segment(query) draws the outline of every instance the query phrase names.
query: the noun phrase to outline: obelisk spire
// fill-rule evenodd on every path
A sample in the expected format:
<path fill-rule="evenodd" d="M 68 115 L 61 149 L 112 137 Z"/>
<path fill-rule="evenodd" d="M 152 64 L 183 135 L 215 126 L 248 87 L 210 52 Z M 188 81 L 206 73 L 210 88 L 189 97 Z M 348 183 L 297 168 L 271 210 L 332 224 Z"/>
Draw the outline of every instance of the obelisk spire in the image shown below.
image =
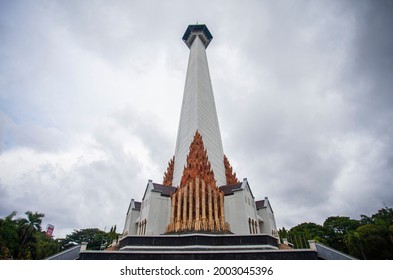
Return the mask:
<path fill-rule="evenodd" d="M 197 131 L 201 134 L 214 175 L 216 181 L 218 186 L 226 185 L 226 178 L 224 164 L 224 157 L 221 137 L 212 87 L 206 53 L 206 49 L 210 43 L 213 37 L 205 24 L 198 24 L 196 25 L 189 25 L 183 37 L 183 40 L 190 50 L 187 72 L 178 131 L 175 153 L 175 159 L 172 186 L 179 186 L 186 163 L 186 158 L 189 152 L 190 146 L 194 136 Z"/>

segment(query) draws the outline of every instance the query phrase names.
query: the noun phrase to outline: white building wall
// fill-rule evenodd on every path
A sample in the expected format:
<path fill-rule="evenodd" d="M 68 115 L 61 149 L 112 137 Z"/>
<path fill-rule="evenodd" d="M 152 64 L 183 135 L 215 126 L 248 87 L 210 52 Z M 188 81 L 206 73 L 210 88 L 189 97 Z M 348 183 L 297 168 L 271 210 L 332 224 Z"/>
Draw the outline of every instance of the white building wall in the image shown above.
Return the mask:
<path fill-rule="evenodd" d="M 146 227 L 144 231 L 144 235 L 157 235 L 165 233 L 166 227 L 169 223 L 170 219 L 170 214 L 171 204 L 170 197 L 161 196 L 161 193 L 153 191 L 154 188 L 151 180 L 150 179 L 143 199 L 141 205 L 141 212 L 139 220 L 141 222 L 146 220 Z"/>
<path fill-rule="evenodd" d="M 265 206 L 267 207 L 262 208 L 257 211 L 258 215 L 262 218 L 263 222 L 260 223 L 260 229 L 261 233 L 264 233 L 272 235 L 273 232 L 277 230 L 274 214 L 272 210 L 269 202 L 267 196 L 265 199 Z"/>
<path fill-rule="evenodd" d="M 126 217 L 125 226 L 124 225 L 123 235 L 133 235 L 137 234 L 138 223 L 139 219 L 140 211 L 135 209 L 135 202 L 132 198 Z"/>
<path fill-rule="evenodd" d="M 224 201 L 225 220 L 229 223 L 230 227 L 230 231 L 235 234 L 247 234 L 249 233 L 248 229 L 248 225 L 245 206 L 242 191 L 238 191 L 231 195 L 225 196 Z"/>
<path fill-rule="evenodd" d="M 135 235 L 137 234 L 138 224 L 138 220 L 140 213 L 140 212 L 134 209 L 130 211 L 129 215 L 127 215 L 127 218 L 128 224 L 126 228 L 127 230 L 127 235 Z"/>
<path fill-rule="evenodd" d="M 247 183 L 248 182 L 243 182 L 244 186 L 244 192 L 243 190 L 244 197 L 244 201 L 246 205 L 245 204 L 247 219 L 247 225 L 248 233 L 250 233 L 250 227 L 248 224 L 248 219 L 250 219 L 254 223 L 258 223 L 258 219 L 256 207 L 255 202 L 255 200 Z M 257 224 L 257 226 L 254 225 L 250 226 L 254 229 L 252 229 L 253 233 L 259 233 L 259 225 Z"/>
<path fill-rule="evenodd" d="M 131 215 L 131 211 L 130 209 L 127 213 L 126 217 L 125 224 L 123 232 L 123 235 L 128 235 L 130 231 Z"/>
<path fill-rule="evenodd" d="M 227 195 L 224 199 L 224 203 L 225 219 L 230 225 L 231 232 L 235 234 L 250 234 L 249 219 L 251 219 L 258 222 L 258 218 L 255 204 L 255 200 L 249 188 L 246 180 L 244 180 L 241 189 L 236 191 L 231 195 Z M 257 227 L 257 233 L 259 233 L 259 227 Z"/>
<path fill-rule="evenodd" d="M 141 202 L 141 207 L 140 211 L 139 224 L 137 234 L 139 235 L 143 235 L 146 230 L 145 228 L 141 229 L 141 227 L 144 227 L 143 223 L 145 220 L 148 225 L 150 223 L 149 218 L 150 209 L 149 204 L 151 191 L 152 189 L 152 185 L 150 180 L 146 189 L 145 194 Z"/>
<path fill-rule="evenodd" d="M 231 194 L 225 196 L 224 201 L 225 221 L 230 224 L 230 229 L 232 233 L 245 235 L 250 234 L 249 219 L 258 223 L 255 233 L 260 233 L 272 235 L 277 230 L 273 211 L 267 198 L 265 198 L 265 207 L 256 210 L 255 200 L 245 178 L 240 189 L 236 190 Z M 160 192 L 156 192 L 151 181 L 149 181 L 144 197 L 141 203 L 141 211 L 130 209 L 127 215 L 124 233 L 129 235 L 138 234 L 142 234 L 138 228 L 138 223 L 146 220 L 146 224 L 144 232 L 145 235 L 157 235 L 164 234 L 169 223 L 170 217 L 171 202 L 170 197 L 162 196 Z"/>
<path fill-rule="evenodd" d="M 149 207 L 149 213 L 147 221 L 146 235 L 157 235 L 165 233 L 166 227 L 169 223 L 170 219 L 170 212 L 171 202 L 169 197 L 160 196 L 162 195 L 157 192 L 151 192 Z"/>

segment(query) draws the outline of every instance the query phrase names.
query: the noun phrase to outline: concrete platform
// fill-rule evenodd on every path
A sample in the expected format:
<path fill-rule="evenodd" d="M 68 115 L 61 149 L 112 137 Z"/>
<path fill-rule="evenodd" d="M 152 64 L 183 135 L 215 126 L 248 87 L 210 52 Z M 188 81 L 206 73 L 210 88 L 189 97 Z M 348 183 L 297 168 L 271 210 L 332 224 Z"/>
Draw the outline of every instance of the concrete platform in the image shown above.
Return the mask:
<path fill-rule="evenodd" d="M 192 233 L 188 234 L 176 234 L 145 236 L 137 235 L 127 236 L 119 240 L 119 246 L 121 251 L 127 250 L 128 251 L 142 250 L 149 251 L 166 251 L 189 250 L 197 250 L 201 251 L 208 250 L 223 250 L 228 251 L 249 249 L 268 250 L 273 250 L 278 249 L 278 244 L 277 239 L 269 235 L 262 234 L 248 235 L 220 234 L 215 234 Z"/>
<path fill-rule="evenodd" d="M 131 251 L 85 251 L 80 253 L 79 260 L 318 260 L 317 251 L 307 250 L 255 250 L 251 251 L 245 250 L 243 251 L 230 252 L 226 251 L 188 251 L 166 252 Z"/>
<path fill-rule="evenodd" d="M 276 259 L 287 260 L 295 259 L 302 260 L 312 260 L 317 259 L 317 252 L 310 250 L 278 250 L 278 246 L 277 239 L 269 235 L 258 234 L 252 235 L 216 234 L 191 233 L 189 234 L 173 234 L 169 235 L 147 236 L 134 235 L 122 238 L 119 242 L 120 251 L 80 251 L 79 260 L 245 260 L 249 259 L 268 260 L 272 260 Z"/>

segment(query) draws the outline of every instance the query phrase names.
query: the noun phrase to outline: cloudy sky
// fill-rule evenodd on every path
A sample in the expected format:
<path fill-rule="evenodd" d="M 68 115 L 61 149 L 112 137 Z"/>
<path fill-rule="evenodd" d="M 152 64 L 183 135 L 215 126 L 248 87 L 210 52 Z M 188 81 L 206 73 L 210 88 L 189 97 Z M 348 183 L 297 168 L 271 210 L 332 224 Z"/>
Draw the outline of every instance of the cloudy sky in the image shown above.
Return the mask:
<path fill-rule="evenodd" d="M 289 228 L 303 222 L 323 223 L 327 216 L 339 215 L 359 218 L 360 214 L 370 215 L 384 206 L 393 207 L 393 1 L 128 1 L 0 1 L 0 216 L 4 217 L 14 210 L 20 215 L 29 210 L 45 213 L 44 226 L 48 223 L 54 224 L 56 237 L 63 237 L 74 229 L 93 227 L 108 230 L 114 224 L 122 232 L 130 198 L 141 199 L 149 178 L 160 184 L 168 161 L 174 154 L 176 137 L 189 51 L 181 39 L 186 27 L 197 22 L 207 24 L 214 38 L 207 51 L 224 149 L 240 179 L 247 177 L 257 200 L 269 197 L 276 216 L 277 226 Z"/>

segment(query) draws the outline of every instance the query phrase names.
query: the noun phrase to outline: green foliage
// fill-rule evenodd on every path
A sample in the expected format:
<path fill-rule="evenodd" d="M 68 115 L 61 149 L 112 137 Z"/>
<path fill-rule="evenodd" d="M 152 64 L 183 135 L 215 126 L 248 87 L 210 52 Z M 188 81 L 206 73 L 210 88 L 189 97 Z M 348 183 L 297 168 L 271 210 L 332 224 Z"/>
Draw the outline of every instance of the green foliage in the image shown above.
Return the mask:
<path fill-rule="evenodd" d="M 374 224 L 366 224 L 368 225 L 363 225 L 356 229 L 346 240 L 351 253 L 356 257 L 363 259 L 379 260 L 384 259 L 393 259 L 393 244 L 391 241 L 390 229 L 382 225 Z"/>
<path fill-rule="evenodd" d="M 0 219 L 0 259 L 11 259 L 18 254 L 19 248 L 19 241 L 17 224 L 13 219 L 16 214 L 15 211 L 3 219 Z"/>
<path fill-rule="evenodd" d="M 31 259 L 31 258 L 35 259 L 36 255 L 36 250 L 35 246 L 37 242 L 36 241 L 36 234 L 37 232 L 41 233 L 41 227 L 42 219 L 45 215 L 37 212 L 33 213 L 31 211 L 27 211 L 26 214 L 27 218 L 22 218 L 18 220 L 17 219 L 19 238 L 21 250 L 18 258 L 21 259 Z"/>
<path fill-rule="evenodd" d="M 88 229 L 75 230 L 70 234 L 66 236 L 65 240 L 66 244 L 70 243 L 76 243 L 80 244 L 83 242 L 88 242 L 88 244 L 87 249 L 92 250 L 100 250 L 102 245 L 105 243 L 104 247 L 106 244 L 106 239 L 107 237 L 105 232 L 100 230 L 97 228 L 86 228 Z"/>
<path fill-rule="evenodd" d="M 4 218 L 0 219 L 0 259 L 41 259 L 58 252 L 59 247 L 57 242 L 50 237 L 46 236 L 45 232 L 41 232 L 41 225 L 44 214 L 36 212 L 26 211 L 26 218 L 22 218 L 14 219 L 16 213 L 15 211 Z"/>
<path fill-rule="evenodd" d="M 327 243 L 329 246 L 345 253 L 349 253 L 349 250 L 345 241 L 344 242 L 344 238 L 347 234 L 351 233 L 355 230 L 360 226 L 360 222 L 358 220 L 350 219 L 349 217 L 337 216 L 333 216 L 326 219 L 323 226 L 327 231 L 327 237 L 326 235 Z"/>
<path fill-rule="evenodd" d="M 361 219 L 362 224 L 375 224 L 380 225 L 384 227 L 388 227 L 393 224 L 393 209 L 391 208 L 386 207 L 381 209 L 370 217 L 364 216 L 366 215 L 361 215 L 362 219 L 362 221 Z"/>
<path fill-rule="evenodd" d="M 393 209 L 386 207 L 379 210 L 370 217 L 361 214 L 361 226 L 356 229 L 354 233 L 358 238 L 358 240 L 352 238 L 348 238 L 347 243 L 351 253 L 360 258 L 365 259 L 393 259 Z"/>
<path fill-rule="evenodd" d="M 58 242 L 51 237 L 46 235 L 41 232 L 37 232 L 35 237 L 36 241 L 35 248 L 35 258 L 33 259 L 43 259 L 49 256 L 56 254 L 60 250 L 60 246 L 59 242 Z"/>
<path fill-rule="evenodd" d="M 118 239 L 118 238 L 120 234 L 116 233 L 116 224 L 115 226 L 111 228 L 110 232 L 108 234 L 108 246 L 110 243 L 111 245 L 113 241 Z"/>
<path fill-rule="evenodd" d="M 111 244 L 112 244 L 113 240 L 117 239 L 119 235 L 116 231 L 116 226 L 111 228 L 109 233 L 103 231 L 96 228 L 89 228 L 85 229 L 75 230 L 70 234 L 69 233 L 62 242 L 63 246 L 65 246 L 68 244 L 72 244 L 76 243 L 81 244 L 81 242 L 88 242 L 87 249 L 90 250 L 102 250 L 106 248 Z"/>
<path fill-rule="evenodd" d="M 292 234 L 297 234 L 295 233 L 303 234 L 306 239 L 309 240 L 313 239 L 316 237 L 325 238 L 325 237 L 327 233 L 326 229 L 320 225 L 314 223 L 308 222 L 310 223 L 303 223 L 296 226 L 290 229 L 289 233 Z"/>
<path fill-rule="evenodd" d="M 285 241 L 282 239 L 287 239 L 288 237 L 288 233 L 286 229 L 285 228 L 284 226 L 283 228 L 278 230 L 279 238 L 280 238 L 280 242 L 282 243 Z"/>
<path fill-rule="evenodd" d="M 360 259 L 366 259 L 366 257 L 364 253 L 364 240 L 362 240 L 358 232 L 354 231 L 353 231 L 344 236 L 344 241 L 348 249 L 348 253 L 353 256 Z"/>
<path fill-rule="evenodd" d="M 360 225 L 360 223 L 358 220 L 350 219 L 349 217 L 337 216 L 333 216 L 327 218 L 324 223 L 323 226 L 324 227 L 330 231 L 331 231 L 337 234 L 341 234 L 345 235 L 347 233 L 357 229 Z"/>
<path fill-rule="evenodd" d="M 369 217 L 365 215 L 360 215 L 360 220 L 350 219 L 349 217 L 337 216 L 328 217 L 325 221 L 322 226 L 314 223 L 303 223 L 296 226 L 287 231 L 285 229 L 279 230 L 280 239 L 287 238 L 289 242 L 293 243 L 295 248 L 305 248 L 305 244 L 304 240 L 309 240 L 313 239 L 321 243 L 323 243 L 333 248 L 361 259 L 393 259 L 393 209 L 385 207 Z"/>
<path fill-rule="evenodd" d="M 326 238 L 327 232 L 325 228 L 320 225 L 313 223 L 303 223 L 291 228 L 288 232 L 288 241 L 294 244 L 294 248 L 309 248 L 308 240 L 316 240 L 321 243 L 327 244 Z"/>

